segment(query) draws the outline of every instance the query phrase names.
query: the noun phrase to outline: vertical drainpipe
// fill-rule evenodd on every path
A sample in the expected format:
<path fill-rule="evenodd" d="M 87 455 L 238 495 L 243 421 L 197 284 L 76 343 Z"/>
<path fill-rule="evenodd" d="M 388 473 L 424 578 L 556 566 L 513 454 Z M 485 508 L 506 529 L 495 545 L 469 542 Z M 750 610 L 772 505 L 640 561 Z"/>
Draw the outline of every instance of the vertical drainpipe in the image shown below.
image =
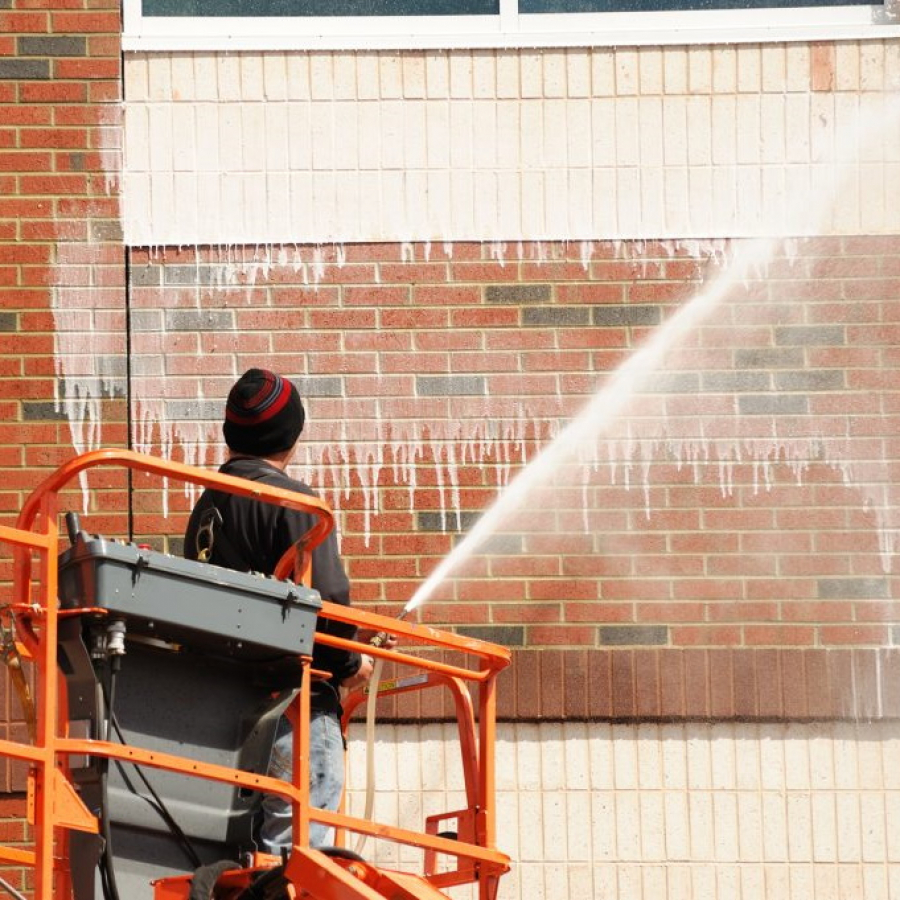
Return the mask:
<path fill-rule="evenodd" d="M 132 321 L 130 253 L 123 227 L 123 236 L 122 245 L 124 272 L 125 352 L 126 444 L 128 450 L 133 450 L 133 427 L 132 338 Z M 120 35 L 120 67 L 122 115 L 120 120 L 122 124 L 119 190 L 119 210 L 120 220 L 124 220 L 123 195 L 125 176 L 125 126 L 126 80 L 125 74 L 126 58 Z M 127 532 L 129 541 L 134 541 L 133 470 L 130 466 L 126 468 L 127 511 Z M 124 21 L 128 14 L 127 3 L 122 14 L 124 32 Z"/>

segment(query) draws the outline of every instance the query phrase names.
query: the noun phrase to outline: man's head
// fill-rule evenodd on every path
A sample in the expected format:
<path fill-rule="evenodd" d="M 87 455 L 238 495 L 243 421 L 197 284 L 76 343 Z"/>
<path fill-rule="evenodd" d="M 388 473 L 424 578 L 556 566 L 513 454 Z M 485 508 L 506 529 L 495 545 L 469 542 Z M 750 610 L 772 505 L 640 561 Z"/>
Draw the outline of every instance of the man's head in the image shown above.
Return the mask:
<path fill-rule="evenodd" d="M 252 367 L 240 377 L 229 393 L 226 406 L 223 434 L 227 445 L 233 452 L 262 457 L 273 456 L 293 448 L 304 426 L 305 413 L 298 391 L 291 381 L 267 370 Z"/>

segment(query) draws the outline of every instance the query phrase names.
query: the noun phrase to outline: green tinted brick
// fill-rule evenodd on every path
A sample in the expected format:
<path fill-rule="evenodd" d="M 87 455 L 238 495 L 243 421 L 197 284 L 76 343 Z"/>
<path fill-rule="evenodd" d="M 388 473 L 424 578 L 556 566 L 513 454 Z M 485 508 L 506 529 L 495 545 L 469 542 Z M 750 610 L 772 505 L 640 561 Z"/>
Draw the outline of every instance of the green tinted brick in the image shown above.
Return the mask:
<path fill-rule="evenodd" d="M 740 369 L 764 369 L 768 370 L 780 368 L 796 368 L 803 365 L 804 359 L 804 352 L 798 348 L 756 348 L 754 349 L 739 349 L 735 351 L 735 366 Z"/>
<path fill-rule="evenodd" d="M 824 325 L 820 326 L 786 326 L 775 328 L 775 340 L 777 345 L 826 346 L 840 346 L 846 344 L 846 337 L 844 327 L 839 325 L 833 326 Z"/>
<path fill-rule="evenodd" d="M 176 265 L 164 267 L 164 281 L 166 285 L 178 285 L 182 286 L 201 285 L 209 285 L 219 282 L 219 270 L 211 266 Z"/>
<path fill-rule="evenodd" d="M 486 391 L 486 382 L 484 377 L 471 375 L 461 375 L 457 376 L 416 376 L 416 391 L 419 396 L 484 396 Z"/>
<path fill-rule="evenodd" d="M 133 310 L 130 314 L 130 327 L 133 332 L 141 332 L 158 333 L 163 330 L 163 313 L 159 310 Z"/>
<path fill-rule="evenodd" d="M 173 331 L 226 331 L 231 329 L 233 325 L 233 317 L 230 312 L 219 310 L 174 310 L 166 312 L 166 329 Z"/>
<path fill-rule="evenodd" d="M 417 530 L 425 532 L 439 532 L 451 531 L 468 532 L 482 515 L 477 512 L 461 512 L 458 517 L 455 513 L 442 514 L 438 512 L 427 511 L 416 513 Z"/>
<path fill-rule="evenodd" d="M 598 630 L 599 644 L 613 646 L 638 645 L 665 645 L 668 641 L 668 627 L 661 625 L 644 626 L 634 625 L 624 625 L 622 626 L 600 626 Z"/>
<path fill-rule="evenodd" d="M 817 594 L 820 599 L 886 599 L 890 597 L 890 586 L 888 580 L 879 578 L 829 578 L 817 580 Z"/>
<path fill-rule="evenodd" d="M 68 418 L 63 407 L 58 408 L 54 402 L 27 401 L 22 404 L 22 416 L 25 421 L 64 421 Z"/>
<path fill-rule="evenodd" d="M 836 369 L 784 371 L 775 373 L 775 385 L 778 390 L 795 391 L 839 390 L 845 387 L 844 375 L 843 371 Z"/>
<path fill-rule="evenodd" d="M 157 286 L 161 284 L 162 274 L 162 267 L 157 265 L 143 265 L 141 266 L 133 266 L 130 270 L 130 280 L 132 285 L 137 286 Z"/>
<path fill-rule="evenodd" d="M 738 398 L 739 412 L 744 415 L 803 415 L 808 414 L 808 399 L 802 395 L 759 394 L 742 396 Z"/>
<path fill-rule="evenodd" d="M 756 392 L 765 391 L 770 388 L 770 375 L 765 372 L 745 372 L 741 371 L 731 372 L 706 372 L 702 374 L 702 390 L 706 392 L 744 392 L 751 391 Z"/>
<path fill-rule="evenodd" d="M 181 421 L 216 421 L 222 418 L 224 411 L 223 402 L 214 400 L 169 400 L 166 405 L 167 419 Z"/>
<path fill-rule="evenodd" d="M 558 326 L 562 327 L 585 326 L 590 325 L 590 309 L 583 307 L 562 307 L 552 307 L 528 308 L 522 310 L 522 324 L 526 326 Z"/>
<path fill-rule="evenodd" d="M 56 57 L 78 57 L 87 55 L 87 46 L 86 37 L 73 35 L 24 35 L 19 37 L 17 43 L 19 56 Z"/>
<path fill-rule="evenodd" d="M 541 303 L 546 305 L 551 301 L 552 290 L 550 285 L 538 284 L 531 284 L 527 285 L 492 285 L 485 288 L 485 299 L 489 303 L 512 305 Z"/>
<path fill-rule="evenodd" d="M 90 224 L 90 233 L 93 240 L 106 242 L 121 243 L 123 240 L 123 230 L 120 222 L 113 220 L 92 220 Z M 79 153 L 75 153 L 71 156 L 81 158 L 82 164 L 79 170 L 84 169 L 84 154 Z M 75 162 L 73 158 L 73 168 L 76 168 Z"/>
<path fill-rule="evenodd" d="M 457 634 L 468 637 L 508 647 L 524 645 L 524 626 L 509 626 L 489 625 L 487 626 L 457 626 L 455 630 Z"/>
<path fill-rule="evenodd" d="M 678 393 L 698 393 L 700 388 L 700 381 L 698 373 L 662 373 L 652 375 L 643 382 L 640 389 L 641 393 L 665 393 L 669 394 Z"/>
<path fill-rule="evenodd" d="M 50 61 L 46 59 L 6 59 L 0 58 L 0 80 L 48 80 L 50 76 Z"/>
<path fill-rule="evenodd" d="M 341 397 L 344 393 L 344 386 L 342 377 L 332 376 L 326 377 L 314 378 L 305 378 L 301 381 L 296 381 L 297 387 L 303 397 Z"/>
<path fill-rule="evenodd" d="M 592 307 L 592 320 L 594 325 L 601 326 L 656 325 L 661 321 L 661 310 L 658 306 L 647 304 L 623 304 L 619 305 L 606 305 Z"/>

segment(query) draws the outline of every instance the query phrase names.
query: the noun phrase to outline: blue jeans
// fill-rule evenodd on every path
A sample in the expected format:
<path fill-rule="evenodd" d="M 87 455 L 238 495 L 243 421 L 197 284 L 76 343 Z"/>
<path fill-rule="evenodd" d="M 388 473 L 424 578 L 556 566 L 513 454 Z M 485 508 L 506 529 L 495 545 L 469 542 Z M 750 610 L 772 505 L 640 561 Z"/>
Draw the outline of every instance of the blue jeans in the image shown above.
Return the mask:
<path fill-rule="evenodd" d="M 309 788 L 310 806 L 336 812 L 340 803 L 344 782 L 344 743 L 338 718 L 332 713 L 314 713 L 310 720 L 310 784 Z M 284 849 L 290 849 L 292 842 L 292 809 L 290 801 L 280 796 L 265 794 L 262 801 L 263 817 L 260 838 L 264 851 L 278 855 Z M 291 782 L 292 778 L 293 732 L 287 717 L 282 717 L 278 723 L 267 775 Z M 327 846 L 333 843 L 333 828 L 318 822 L 310 822 L 310 845 L 316 847 Z"/>

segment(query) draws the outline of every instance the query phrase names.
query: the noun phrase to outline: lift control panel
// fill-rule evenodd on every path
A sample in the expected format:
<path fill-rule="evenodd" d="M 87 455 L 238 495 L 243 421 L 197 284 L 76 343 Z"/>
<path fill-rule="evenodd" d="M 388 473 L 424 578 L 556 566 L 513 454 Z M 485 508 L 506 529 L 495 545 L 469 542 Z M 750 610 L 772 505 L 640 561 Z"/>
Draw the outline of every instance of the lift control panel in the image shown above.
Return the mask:
<path fill-rule="evenodd" d="M 317 615 L 322 603 L 318 592 L 298 584 L 256 574 L 239 572 L 158 552 L 138 545 L 79 532 L 73 544 L 59 556 L 59 598 L 62 609 L 101 607 L 111 616 L 123 618 L 129 635 L 189 646 L 196 650 L 253 661 L 280 655 L 312 655 Z"/>

